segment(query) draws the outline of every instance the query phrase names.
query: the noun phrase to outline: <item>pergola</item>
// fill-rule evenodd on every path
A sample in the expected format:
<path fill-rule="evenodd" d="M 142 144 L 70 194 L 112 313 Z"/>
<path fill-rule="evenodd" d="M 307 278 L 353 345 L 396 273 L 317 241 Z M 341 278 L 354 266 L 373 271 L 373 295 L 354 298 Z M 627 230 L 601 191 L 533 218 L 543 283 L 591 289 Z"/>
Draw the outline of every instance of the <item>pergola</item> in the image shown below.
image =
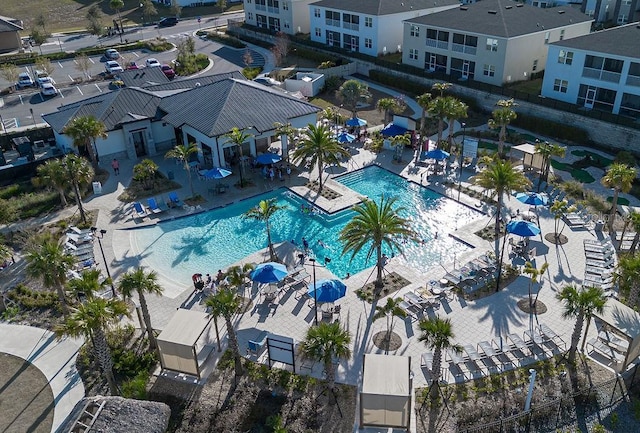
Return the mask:
<path fill-rule="evenodd" d="M 606 304 L 602 314 L 594 314 L 594 318 L 605 324 L 625 338 L 618 341 L 617 337 L 605 332 L 599 333 L 598 338 L 600 341 L 614 347 L 619 351 L 624 354 L 624 359 L 620 366 L 620 371 L 626 370 L 627 366 L 634 361 L 640 356 L 640 314 L 631 308 L 614 299 L 609 299 Z"/>
<path fill-rule="evenodd" d="M 157 338 L 161 365 L 163 370 L 171 370 L 196 376 L 200 378 L 202 364 L 214 347 L 208 344 L 208 331 L 213 317 L 206 313 L 184 309 L 178 309 L 169 323 Z"/>
<path fill-rule="evenodd" d="M 521 160 L 525 170 L 529 169 L 542 170 L 543 158 L 540 154 L 535 151 L 535 145 L 528 143 L 524 143 L 519 145 L 511 147 L 512 156 L 516 159 Z"/>

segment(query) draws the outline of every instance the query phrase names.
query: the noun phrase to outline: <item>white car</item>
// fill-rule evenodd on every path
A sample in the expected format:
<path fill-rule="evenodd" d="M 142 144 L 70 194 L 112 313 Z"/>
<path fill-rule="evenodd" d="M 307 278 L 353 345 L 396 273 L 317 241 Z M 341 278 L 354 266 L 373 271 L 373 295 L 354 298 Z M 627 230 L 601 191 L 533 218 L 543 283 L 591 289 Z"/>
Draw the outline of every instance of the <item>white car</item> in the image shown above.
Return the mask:
<path fill-rule="evenodd" d="M 48 83 L 55 84 L 51 77 L 44 71 L 36 70 L 35 75 L 38 86 L 42 87 L 43 83 Z"/>
<path fill-rule="evenodd" d="M 107 49 L 104 54 L 106 59 L 113 60 L 117 60 L 120 56 L 119 52 L 117 50 L 113 49 Z"/>
<path fill-rule="evenodd" d="M 46 82 L 41 85 L 41 94 L 44 96 L 54 96 L 58 94 L 58 91 L 53 84 L 49 82 Z"/>
<path fill-rule="evenodd" d="M 147 67 L 161 67 L 161 63 L 156 59 L 154 58 L 150 58 L 145 61 Z"/>
<path fill-rule="evenodd" d="M 29 73 L 25 72 L 23 72 L 19 74 L 17 86 L 20 88 L 31 87 L 33 87 L 35 84 Z"/>
<path fill-rule="evenodd" d="M 118 62 L 114 61 L 107 61 L 105 65 L 105 69 L 108 74 L 113 74 L 119 72 L 123 72 L 123 69 Z"/>

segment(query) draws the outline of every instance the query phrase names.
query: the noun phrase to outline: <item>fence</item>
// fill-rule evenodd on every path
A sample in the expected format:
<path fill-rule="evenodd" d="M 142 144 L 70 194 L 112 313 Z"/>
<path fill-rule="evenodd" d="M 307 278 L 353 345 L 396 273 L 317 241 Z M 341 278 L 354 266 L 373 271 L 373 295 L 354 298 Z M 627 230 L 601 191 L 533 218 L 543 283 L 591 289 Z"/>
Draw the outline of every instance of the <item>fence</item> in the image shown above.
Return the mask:
<path fill-rule="evenodd" d="M 458 429 L 459 433 L 513 433 L 550 432 L 571 424 L 577 422 L 579 418 L 587 419 L 599 413 L 606 416 L 611 412 L 613 406 L 625 398 L 634 386 L 636 373 L 638 369 L 638 364 L 634 369 L 629 371 L 625 375 L 627 379 L 621 376 L 591 386 L 587 389 L 575 393 L 571 395 L 566 395 L 540 405 L 534 406 L 531 410 L 522 412 L 487 424 Z"/>

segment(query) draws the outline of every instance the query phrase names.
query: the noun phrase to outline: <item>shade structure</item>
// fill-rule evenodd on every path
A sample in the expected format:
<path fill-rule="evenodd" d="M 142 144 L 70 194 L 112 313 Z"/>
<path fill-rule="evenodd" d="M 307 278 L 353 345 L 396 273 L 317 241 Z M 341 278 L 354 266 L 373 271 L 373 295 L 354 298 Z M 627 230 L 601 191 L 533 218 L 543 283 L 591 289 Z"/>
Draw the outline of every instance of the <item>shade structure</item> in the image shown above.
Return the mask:
<path fill-rule="evenodd" d="M 257 156 L 256 161 L 257 163 L 262 164 L 273 164 L 278 162 L 282 160 L 282 159 L 279 155 L 272 153 L 267 152 Z"/>
<path fill-rule="evenodd" d="M 363 119 L 357 118 L 359 117 L 355 117 L 347 120 L 345 123 L 347 126 L 354 127 L 366 126 L 367 125 L 367 121 Z"/>
<path fill-rule="evenodd" d="M 334 279 L 329 280 L 321 280 L 309 286 L 308 292 L 309 296 L 319 302 L 333 302 L 345 296 L 346 292 L 346 286 L 342 281 Z"/>
<path fill-rule="evenodd" d="M 261 283 L 273 283 L 278 282 L 285 278 L 289 274 L 285 265 L 273 262 L 268 262 L 259 265 L 250 273 L 251 280 Z"/>
<path fill-rule="evenodd" d="M 204 177 L 208 179 L 222 179 L 227 177 L 231 175 L 233 173 L 232 172 L 223 168 L 217 167 L 211 168 L 213 169 L 208 170 L 204 173 Z"/>
<path fill-rule="evenodd" d="M 391 123 L 387 125 L 381 130 L 381 134 L 386 137 L 394 137 L 400 135 L 404 135 L 407 131 L 407 129 L 403 127 Z"/>
<path fill-rule="evenodd" d="M 349 143 L 353 142 L 356 138 L 355 136 L 346 132 L 342 132 L 336 136 L 336 140 L 340 143 Z"/>
<path fill-rule="evenodd" d="M 509 222 L 506 227 L 507 232 L 513 234 L 524 237 L 528 237 L 535 236 L 541 233 L 540 228 L 536 224 L 526 221 L 522 220 L 518 220 Z"/>
<path fill-rule="evenodd" d="M 539 193 L 533 192 L 522 192 L 515 195 L 516 199 L 525 204 L 534 206 L 547 205 L 549 199 L 544 195 Z"/>
<path fill-rule="evenodd" d="M 427 152 L 423 152 L 422 159 L 433 159 L 439 161 L 447 159 L 450 155 L 449 153 L 443 150 L 439 149 L 435 149 Z"/>

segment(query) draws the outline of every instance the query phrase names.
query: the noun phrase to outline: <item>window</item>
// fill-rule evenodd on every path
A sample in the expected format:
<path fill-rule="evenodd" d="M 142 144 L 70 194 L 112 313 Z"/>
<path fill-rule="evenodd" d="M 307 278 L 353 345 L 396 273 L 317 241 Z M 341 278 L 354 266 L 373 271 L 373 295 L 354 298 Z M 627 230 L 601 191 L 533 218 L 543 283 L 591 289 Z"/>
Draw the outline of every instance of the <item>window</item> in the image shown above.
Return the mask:
<path fill-rule="evenodd" d="M 284 28 L 290 29 L 290 23 L 288 21 L 284 21 Z"/>
<path fill-rule="evenodd" d="M 590 17 L 594 17 L 594 10 L 587 10 L 586 13 L 586 15 Z"/>
<path fill-rule="evenodd" d="M 416 49 L 410 49 L 409 52 L 409 59 L 414 60 L 418 60 L 418 50 Z"/>
<path fill-rule="evenodd" d="M 487 38 L 486 47 L 487 50 L 490 51 L 497 52 L 498 46 L 498 41 L 497 39 Z"/>
<path fill-rule="evenodd" d="M 547 44 L 549 43 L 550 34 L 551 33 L 547 31 L 546 33 L 545 31 L 544 43 Z"/>
<path fill-rule="evenodd" d="M 574 53 L 573 52 L 569 52 L 562 50 L 560 50 L 558 58 L 558 63 L 566 64 L 567 65 L 571 65 L 572 63 Z"/>
<path fill-rule="evenodd" d="M 633 0 L 623 0 L 622 3 L 622 4 L 627 6 L 631 5 L 632 1 Z"/>
<path fill-rule="evenodd" d="M 253 20 L 253 13 L 249 12 L 248 11 L 247 17 L 248 15 L 248 20 Z"/>
<path fill-rule="evenodd" d="M 483 68 L 483 75 L 485 76 L 494 77 L 495 75 L 495 66 L 493 65 L 489 65 L 485 64 Z"/>
<path fill-rule="evenodd" d="M 619 24 L 623 24 L 627 22 L 627 15 L 623 14 L 621 14 L 618 16 L 617 23 Z"/>
<path fill-rule="evenodd" d="M 372 39 L 368 38 L 365 38 L 364 42 L 365 48 L 371 49 L 372 47 Z"/>
<path fill-rule="evenodd" d="M 367 27 L 372 28 L 372 17 L 365 17 L 365 27 Z"/>
<path fill-rule="evenodd" d="M 536 71 L 538 66 L 538 61 L 536 58 L 533 62 L 532 69 L 532 71 Z"/>
<path fill-rule="evenodd" d="M 247 3 L 250 4 L 252 3 L 252 0 L 247 0 Z"/>
<path fill-rule="evenodd" d="M 553 90 L 557 92 L 566 93 L 567 93 L 568 81 L 559 79 L 555 79 L 554 82 Z"/>
<path fill-rule="evenodd" d="M 319 18 L 321 17 L 321 13 L 319 8 L 314 8 L 314 17 Z"/>
<path fill-rule="evenodd" d="M 420 35 L 420 30 L 418 26 L 412 25 L 411 24 L 410 32 L 410 36 L 415 37 L 419 37 Z"/>
<path fill-rule="evenodd" d="M 560 32 L 560 35 L 559 40 L 563 40 L 565 35 L 565 31 L 563 28 Z"/>
<path fill-rule="evenodd" d="M 315 28 L 315 36 L 320 37 L 322 36 L 322 33 L 321 28 Z"/>
<path fill-rule="evenodd" d="M 283 2 L 282 7 L 283 10 L 289 10 L 289 4 L 287 2 Z M 286 27 L 287 27 L 286 23 L 285 26 Z"/>

